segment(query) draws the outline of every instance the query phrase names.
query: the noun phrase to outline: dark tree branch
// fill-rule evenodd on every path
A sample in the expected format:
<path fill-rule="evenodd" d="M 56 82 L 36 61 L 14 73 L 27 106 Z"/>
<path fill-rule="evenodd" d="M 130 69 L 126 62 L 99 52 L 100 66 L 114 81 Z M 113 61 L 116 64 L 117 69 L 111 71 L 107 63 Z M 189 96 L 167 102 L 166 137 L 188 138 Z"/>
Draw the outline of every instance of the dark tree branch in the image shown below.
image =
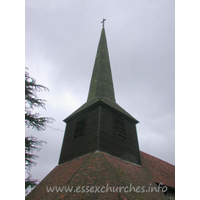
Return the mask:
<path fill-rule="evenodd" d="M 33 109 L 41 107 L 41 108 L 45 109 L 45 106 L 46 100 L 38 98 L 37 94 L 35 93 L 43 91 L 48 91 L 50 90 L 46 87 L 42 85 L 36 84 L 36 80 L 31 77 L 30 77 L 28 72 L 25 72 L 25 125 L 28 129 L 30 127 L 37 130 L 38 131 L 44 130 L 46 129 L 46 125 L 47 123 L 51 123 L 55 120 L 54 119 L 49 117 L 40 117 L 40 113 L 32 113 Z M 34 162 L 33 160 L 39 157 L 32 152 L 36 151 L 40 150 L 39 146 L 42 146 L 42 143 L 46 143 L 45 142 L 36 138 L 32 136 L 28 136 L 30 137 L 25 137 L 25 162 L 26 176 L 28 176 L 25 180 L 25 189 L 32 188 L 36 186 L 39 180 L 35 180 L 31 179 L 30 169 L 33 165 L 37 165 L 36 164 L 35 160 Z"/>

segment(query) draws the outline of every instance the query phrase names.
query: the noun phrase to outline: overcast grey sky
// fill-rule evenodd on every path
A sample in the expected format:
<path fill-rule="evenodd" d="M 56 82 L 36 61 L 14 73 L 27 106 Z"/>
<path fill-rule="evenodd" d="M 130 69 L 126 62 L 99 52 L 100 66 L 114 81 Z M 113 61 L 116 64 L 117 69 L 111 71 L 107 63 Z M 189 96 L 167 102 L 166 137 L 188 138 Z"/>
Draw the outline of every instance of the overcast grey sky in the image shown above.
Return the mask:
<path fill-rule="evenodd" d="M 175 107 L 174 100 L 175 84 L 174 61 L 175 53 L 174 49 L 175 43 L 174 35 L 175 29 L 174 0 L 113 0 L 107 1 L 103 0 L 99 1 L 86 0 L 82 1 L 45 0 L 41 1 L 37 0 L 26 0 L 25 26 L 26 34 L 26 53 L 25 57 L 26 61 L 26 66 L 31 76 L 35 78 L 37 82 L 49 88 L 51 92 L 39 93 L 38 96 L 47 100 L 46 110 L 39 109 L 39 112 L 44 116 L 52 117 L 56 120 L 46 131 L 38 132 L 34 130 L 26 128 L 26 135 L 33 135 L 47 142 L 38 154 L 37 166 L 32 168 L 31 173 L 35 179 L 43 179 L 58 163 L 65 127 L 63 120 L 84 103 L 86 102 L 96 53 L 102 27 L 101 22 L 103 18 L 106 18 L 105 27 L 116 98 L 117 103 L 135 118 L 140 121 L 137 128 L 140 150 L 157 157 L 170 163 L 175 165 Z"/>

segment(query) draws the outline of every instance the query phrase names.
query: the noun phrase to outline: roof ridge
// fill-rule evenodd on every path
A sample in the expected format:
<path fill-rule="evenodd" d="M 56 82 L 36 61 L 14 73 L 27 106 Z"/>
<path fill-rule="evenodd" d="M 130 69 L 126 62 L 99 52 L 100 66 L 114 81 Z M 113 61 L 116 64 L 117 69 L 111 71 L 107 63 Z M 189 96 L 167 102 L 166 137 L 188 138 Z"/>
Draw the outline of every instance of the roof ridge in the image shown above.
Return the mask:
<path fill-rule="evenodd" d="M 82 156 L 78 158 L 83 158 L 83 157 L 88 155 L 91 154 L 88 158 L 83 164 L 84 165 L 80 165 L 82 166 L 74 173 L 70 179 L 69 178 L 68 184 L 70 184 L 71 180 L 73 183 L 73 180 L 77 173 L 81 172 L 80 171 L 86 164 L 87 163 L 90 161 L 93 153 L 88 153 L 90 154 L 87 154 L 83 156 Z M 71 162 L 70 160 L 69 162 Z M 75 158 L 75 160 L 76 160 L 76 159 Z M 64 164 L 64 163 L 63 162 L 63 164 Z"/>
<path fill-rule="evenodd" d="M 169 164 L 170 165 L 175 167 L 176 166 L 168 162 L 157 157 L 142 151 L 139 152 L 142 153 L 152 157 L 155 159 L 156 159 Z"/>

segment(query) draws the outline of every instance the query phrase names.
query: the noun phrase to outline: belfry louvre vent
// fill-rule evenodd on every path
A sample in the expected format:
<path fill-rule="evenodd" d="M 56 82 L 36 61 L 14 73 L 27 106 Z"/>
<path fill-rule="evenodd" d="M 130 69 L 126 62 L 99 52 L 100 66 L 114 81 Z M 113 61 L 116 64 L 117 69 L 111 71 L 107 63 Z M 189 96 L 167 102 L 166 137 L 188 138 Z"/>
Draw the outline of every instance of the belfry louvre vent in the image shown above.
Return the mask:
<path fill-rule="evenodd" d="M 84 134 L 85 124 L 85 115 L 81 115 L 77 120 L 75 128 L 74 138 L 76 138 Z"/>
<path fill-rule="evenodd" d="M 126 138 L 126 135 L 125 122 L 124 118 L 116 114 L 115 117 L 115 134 L 116 134 L 124 138 Z"/>

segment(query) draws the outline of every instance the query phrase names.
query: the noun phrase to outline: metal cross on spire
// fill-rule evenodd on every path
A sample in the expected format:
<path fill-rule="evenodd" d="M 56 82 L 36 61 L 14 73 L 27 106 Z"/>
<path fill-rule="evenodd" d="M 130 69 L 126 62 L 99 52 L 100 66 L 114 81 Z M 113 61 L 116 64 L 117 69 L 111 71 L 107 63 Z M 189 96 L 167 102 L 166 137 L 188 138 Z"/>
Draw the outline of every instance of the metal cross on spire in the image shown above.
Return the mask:
<path fill-rule="evenodd" d="M 104 23 L 106 19 L 103 18 L 103 21 L 101 22 L 103 27 L 104 27 Z"/>

